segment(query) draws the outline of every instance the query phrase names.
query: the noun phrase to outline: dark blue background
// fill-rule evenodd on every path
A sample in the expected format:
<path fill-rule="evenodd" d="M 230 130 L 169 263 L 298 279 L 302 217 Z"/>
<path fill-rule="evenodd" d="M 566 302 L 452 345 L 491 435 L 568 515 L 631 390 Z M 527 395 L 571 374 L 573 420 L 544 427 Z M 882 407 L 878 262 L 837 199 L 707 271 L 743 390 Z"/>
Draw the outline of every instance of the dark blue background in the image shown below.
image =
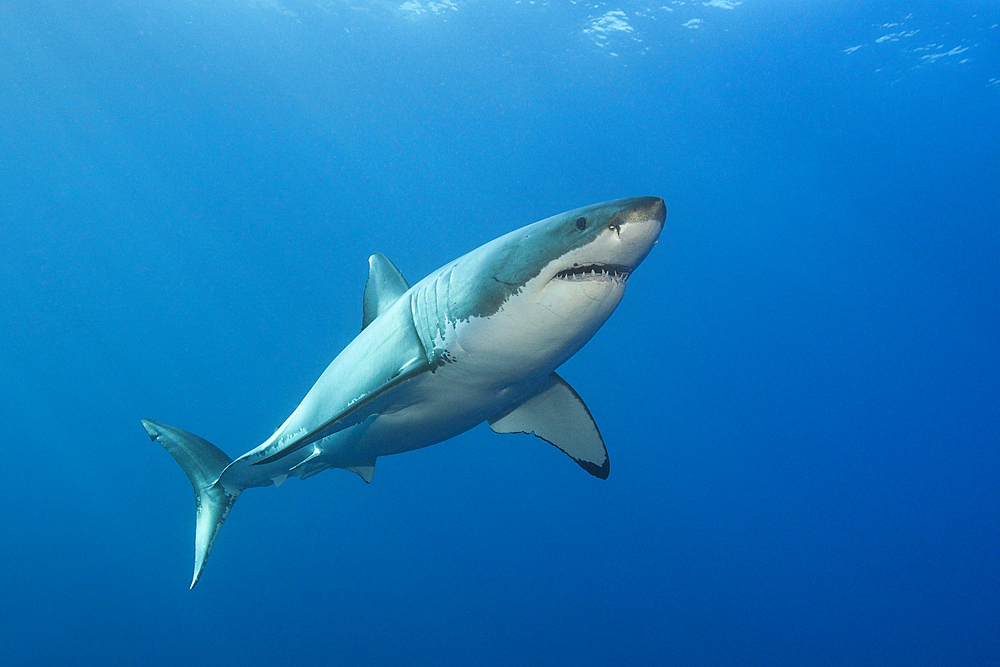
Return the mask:
<path fill-rule="evenodd" d="M 539 5 L 480 2 L 413 16 L 391 4 L 97 1 L 0 2 L 0 523 L 0 648 L 5 664 L 545 664 L 988 664 L 1000 660 L 1000 418 L 1000 122 L 1000 15 L 994 3 L 746 2 L 730 10 L 692 4 Z M 343 470 L 243 495 L 222 532 L 201 584 L 189 593 L 194 510 L 189 485 L 171 458 L 146 438 L 138 419 L 149 417 L 192 430 L 236 456 L 267 438 L 359 326 L 367 255 L 386 252 L 411 281 L 497 235 L 554 213 L 608 198 L 663 195 L 671 212 L 660 243 L 634 277 L 619 312 L 561 372 L 587 401 L 608 442 L 613 473 L 598 482 L 541 441 L 477 430 L 442 445 L 381 461 L 370 487 Z M 593 18 L 622 9 L 634 31 L 597 40 L 583 31 Z"/>

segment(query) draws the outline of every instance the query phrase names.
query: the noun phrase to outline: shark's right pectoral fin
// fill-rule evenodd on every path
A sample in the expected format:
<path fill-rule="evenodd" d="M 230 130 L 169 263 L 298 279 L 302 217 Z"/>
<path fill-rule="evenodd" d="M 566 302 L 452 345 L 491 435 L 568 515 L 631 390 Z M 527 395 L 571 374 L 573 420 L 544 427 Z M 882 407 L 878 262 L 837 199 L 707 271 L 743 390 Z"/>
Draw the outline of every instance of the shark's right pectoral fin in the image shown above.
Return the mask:
<path fill-rule="evenodd" d="M 598 478 L 607 479 L 609 472 L 609 461 L 604 441 L 590 412 L 581 398 L 558 374 L 552 373 L 539 393 L 508 409 L 489 420 L 490 428 L 497 433 L 525 433 L 532 434 L 554 445 L 569 456 L 588 472 Z"/>

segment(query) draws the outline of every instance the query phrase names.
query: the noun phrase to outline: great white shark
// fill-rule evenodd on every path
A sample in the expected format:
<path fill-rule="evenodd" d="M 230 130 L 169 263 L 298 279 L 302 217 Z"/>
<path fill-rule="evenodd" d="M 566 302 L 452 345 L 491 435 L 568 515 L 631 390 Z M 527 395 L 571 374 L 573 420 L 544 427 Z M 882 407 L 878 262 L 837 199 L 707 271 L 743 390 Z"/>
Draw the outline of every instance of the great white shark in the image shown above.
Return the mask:
<path fill-rule="evenodd" d="M 239 495 L 247 488 L 282 484 L 289 477 L 307 478 L 330 468 L 344 468 L 371 482 L 377 457 L 418 449 L 447 440 L 486 421 L 496 433 L 530 433 L 556 446 L 596 478 L 607 479 L 610 463 L 601 433 L 580 395 L 554 371 L 593 337 L 622 300 L 628 278 L 656 244 L 667 214 L 662 198 L 638 197 L 601 203 L 553 216 L 499 237 L 436 270 L 411 287 L 385 255 L 372 254 L 363 299 L 362 331 L 329 365 L 290 416 L 266 441 L 234 460 L 208 441 L 184 430 L 146 419 L 141 421 L 151 440 L 158 441 L 182 467 L 194 489 L 196 504 L 195 564 L 191 588 L 198 582 L 218 532 Z"/>

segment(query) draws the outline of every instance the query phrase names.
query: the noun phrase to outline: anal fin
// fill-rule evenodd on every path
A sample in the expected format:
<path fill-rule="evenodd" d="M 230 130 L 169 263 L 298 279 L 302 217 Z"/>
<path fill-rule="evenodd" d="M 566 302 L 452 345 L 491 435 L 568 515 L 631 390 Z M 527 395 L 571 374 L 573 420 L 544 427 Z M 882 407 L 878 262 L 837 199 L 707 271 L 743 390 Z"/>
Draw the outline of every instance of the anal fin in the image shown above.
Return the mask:
<path fill-rule="evenodd" d="M 370 465 L 350 466 L 345 468 L 348 470 L 358 475 L 363 479 L 365 483 L 370 484 L 372 480 L 375 468 L 374 460 Z"/>

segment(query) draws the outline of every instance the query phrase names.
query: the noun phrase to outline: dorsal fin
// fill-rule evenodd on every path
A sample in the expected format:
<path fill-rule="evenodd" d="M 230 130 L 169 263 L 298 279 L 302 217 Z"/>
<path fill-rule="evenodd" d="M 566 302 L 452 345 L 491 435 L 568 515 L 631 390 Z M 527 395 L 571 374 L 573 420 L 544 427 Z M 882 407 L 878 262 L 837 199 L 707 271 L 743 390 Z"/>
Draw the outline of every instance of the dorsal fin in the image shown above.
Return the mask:
<path fill-rule="evenodd" d="M 362 329 L 366 328 L 375 318 L 385 310 L 410 288 L 405 278 L 386 256 L 380 253 L 374 253 L 369 259 L 369 273 L 365 288 L 363 302 L 363 318 Z"/>

